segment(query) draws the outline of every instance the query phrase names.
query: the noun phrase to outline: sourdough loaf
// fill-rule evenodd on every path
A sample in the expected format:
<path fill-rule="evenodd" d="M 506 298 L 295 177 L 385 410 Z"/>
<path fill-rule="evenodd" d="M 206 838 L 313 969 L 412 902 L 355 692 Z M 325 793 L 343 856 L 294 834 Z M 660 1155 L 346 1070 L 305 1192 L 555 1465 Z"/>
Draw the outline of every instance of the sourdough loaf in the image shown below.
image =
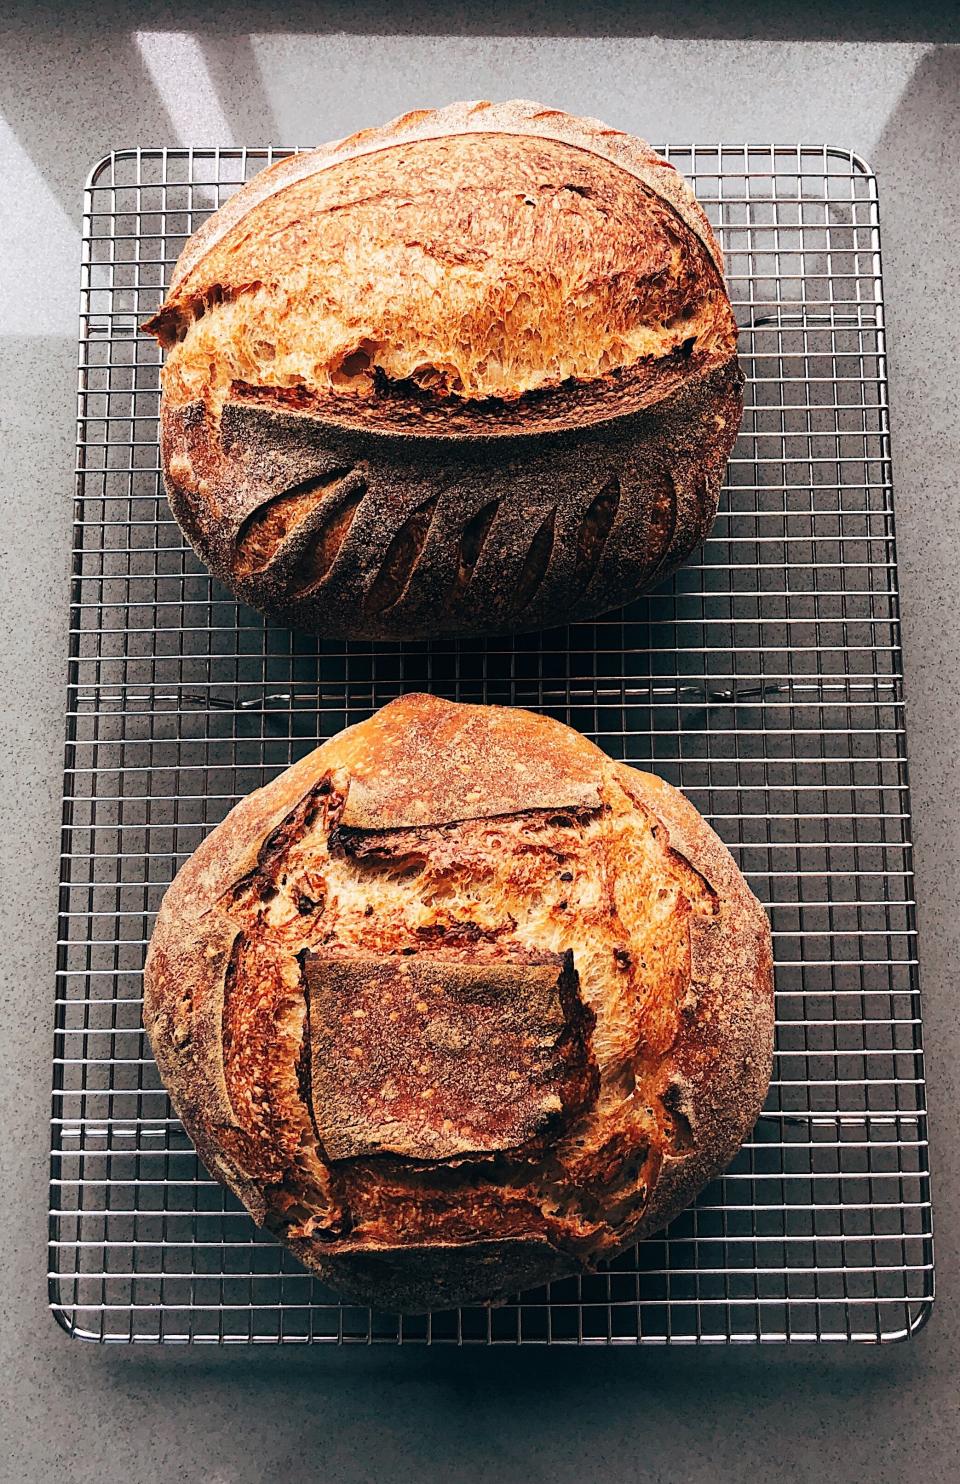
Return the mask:
<path fill-rule="evenodd" d="M 664 1225 L 729 1161 L 758 1116 L 770 1075 L 773 1020 L 770 932 L 765 916 L 723 845 L 682 795 L 658 778 L 614 762 L 561 723 L 523 710 L 458 705 L 413 694 L 324 744 L 232 810 L 182 869 L 164 898 L 146 962 L 144 1019 L 163 1081 L 203 1161 L 300 1259 L 346 1296 L 382 1308 L 416 1310 L 496 1297 L 589 1267 Z"/>
<path fill-rule="evenodd" d="M 682 176 L 641 141 L 604 125 L 525 102 L 460 104 L 415 114 L 273 165 L 238 191 L 190 240 L 177 263 L 165 303 L 146 327 L 166 347 L 161 414 L 161 459 L 170 504 L 187 537 L 219 578 L 244 600 L 285 622 L 336 637 L 401 638 L 543 626 L 608 610 L 660 580 L 702 540 L 714 519 L 720 483 L 742 414 L 742 380 L 721 255 L 707 219 Z"/>

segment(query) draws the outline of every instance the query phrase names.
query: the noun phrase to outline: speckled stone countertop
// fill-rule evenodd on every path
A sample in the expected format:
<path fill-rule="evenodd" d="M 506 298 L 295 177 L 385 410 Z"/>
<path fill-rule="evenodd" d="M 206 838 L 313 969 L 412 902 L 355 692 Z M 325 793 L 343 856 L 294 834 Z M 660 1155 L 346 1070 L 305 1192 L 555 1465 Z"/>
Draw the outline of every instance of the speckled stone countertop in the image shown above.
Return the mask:
<path fill-rule="evenodd" d="M 956 246 L 956 167 L 960 146 L 960 22 L 935 5 L 611 6 L 566 3 L 493 6 L 326 4 L 281 9 L 116 4 L 5 7 L 0 22 L 0 420 L 2 424 L 2 656 L 0 1162 L 3 1297 L 0 1306 L 0 1480 L 238 1484 L 273 1479 L 488 1481 L 716 1480 L 953 1481 L 960 1475 L 960 1310 L 956 966 L 960 958 L 960 600 L 960 259 Z M 931 1323 L 908 1344 L 888 1348 L 522 1353 L 104 1350 L 68 1341 L 46 1311 L 45 1257 L 50 1064 L 75 403 L 80 196 L 89 165 L 112 147 L 152 143 L 315 143 L 425 103 L 530 96 L 663 140 L 833 143 L 857 150 L 879 175 L 888 321 L 893 444 L 930 1107 L 939 1293 Z"/>

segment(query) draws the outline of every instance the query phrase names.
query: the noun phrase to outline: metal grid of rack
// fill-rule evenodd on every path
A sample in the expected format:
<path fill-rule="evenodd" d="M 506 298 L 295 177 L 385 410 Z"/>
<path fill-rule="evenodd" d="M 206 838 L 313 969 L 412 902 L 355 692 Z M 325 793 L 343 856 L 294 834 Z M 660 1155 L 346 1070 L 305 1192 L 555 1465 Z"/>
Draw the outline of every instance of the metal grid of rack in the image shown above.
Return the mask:
<path fill-rule="evenodd" d="M 930 1309 L 933 1267 L 888 427 L 877 188 L 870 170 L 846 150 L 711 146 L 664 151 L 692 181 L 724 246 L 748 381 L 747 408 L 714 533 L 700 554 L 654 594 L 591 624 L 503 641 L 333 645 L 265 623 L 208 578 L 168 513 L 157 474 L 158 350 L 136 327 L 154 308 L 186 236 L 244 180 L 284 150 L 132 150 L 113 153 L 93 170 L 85 200 L 79 376 L 78 455 L 56 1009 L 49 1298 L 60 1323 L 75 1336 L 114 1341 L 601 1343 L 896 1339 L 916 1330 Z M 337 730 L 413 687 L 460 699 L 541 707 L 583 731 L 616 757 L 656 770 L 683 789 L 719 831 L 772 916 L 777 968 L 777 1060 L 765 1112 L 730 1170 L 667 1230 L 595 1275 L 554 1284 L 503 1305 L 404 1319 L 341 1305 L 208 1178 L 171 1111 L 141 1032 L 141 966 L 155 911 L 172 874 L 235 801 Z"/>

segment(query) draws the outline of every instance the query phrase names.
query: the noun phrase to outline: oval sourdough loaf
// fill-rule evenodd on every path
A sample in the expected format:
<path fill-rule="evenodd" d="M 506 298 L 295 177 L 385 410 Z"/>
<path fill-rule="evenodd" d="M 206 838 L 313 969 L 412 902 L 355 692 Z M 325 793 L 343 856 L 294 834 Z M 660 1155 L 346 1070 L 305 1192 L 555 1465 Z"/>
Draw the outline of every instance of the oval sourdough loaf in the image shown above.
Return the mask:
<path fill-rule="evenodd" d="M 416 1310 L 496 1297 L 586 1268 L 664 1225 L 730 1160 L 758 1116 L 770 1076 L 773 1023 L 770 932 L 765 916 L 723 845 L 681 793 L 655 777 L 616 763 L 566 726 L 523 710 L 468 706 L 411 694 L 330 740 L 234 808 L 181 870 L 163 901 L 146 964 L 144 1019 L 162 1077 L 203 1161 L 301 1260 L 349 1298 L 385 1309 Z"/>
<path fill-rule="evenodd" d="M 742 414 L 742 380 L 721 255 L 705 215 L 682 177 L 643 142 L 601 124 L 526 102 L 461 104 L 415 114 L 273 165 L 237 192 L 184 247 L 163 306 L 146 327 L 166 347 L 161 418 L 162 463 L 170 504 L 186 535 L 217 576 L 245 601 L 290 624 L 336 637 L 399 638 L 538 627 L 606 611 L 659 581 L 703 539 L 714 519 L 721 480 Z"/>

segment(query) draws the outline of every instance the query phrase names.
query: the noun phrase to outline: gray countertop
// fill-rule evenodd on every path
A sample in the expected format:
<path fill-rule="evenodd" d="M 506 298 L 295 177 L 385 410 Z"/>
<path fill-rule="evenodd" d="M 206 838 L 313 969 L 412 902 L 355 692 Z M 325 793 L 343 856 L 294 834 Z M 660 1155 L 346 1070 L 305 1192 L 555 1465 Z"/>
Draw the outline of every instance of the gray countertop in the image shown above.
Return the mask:
<path fill-rule="evenodd" d="M 90 4 L 65 21 L 51 8 L 21 6 L 0 23 L 0 416 L 2 420 L 2 810 L 0 1146 L 3 1297 L 0 1307 L 0 1479 L 15 1481 L 207 1480 L 214 1484 L 282 1478 L 432 1480 L 726 1479 L 955 1480 L 960 1458 L 957 1089 L 960 1042 L 953 977 L 960 952 L 960 686 L 960 494 L 960 275 L 954 198 L 960 121 L 960 23 L 921 5 L 697 8 L 682 4 L 627 10 L 587 5 L 496 7 L 462 16 L 457 7 L 289 7 L 281 20 L 270 10 Z M 853 148 L 873 164 L 879 179 L 889 333 L 893 440 L 930 1108 L 939 1294 L 930 1324 L 911 1343 L 887 1348 L 521 1353 L 103 1350 L 66 1340 L 46 1311 L 45 1257 L 50 1060 L 75 402 L 76 320 L 81 189 L 90 164 L 110 148 L 132 144 L 318 142 L 428 102 L 531 95 L 660 140 L 830 143 Z"/>

